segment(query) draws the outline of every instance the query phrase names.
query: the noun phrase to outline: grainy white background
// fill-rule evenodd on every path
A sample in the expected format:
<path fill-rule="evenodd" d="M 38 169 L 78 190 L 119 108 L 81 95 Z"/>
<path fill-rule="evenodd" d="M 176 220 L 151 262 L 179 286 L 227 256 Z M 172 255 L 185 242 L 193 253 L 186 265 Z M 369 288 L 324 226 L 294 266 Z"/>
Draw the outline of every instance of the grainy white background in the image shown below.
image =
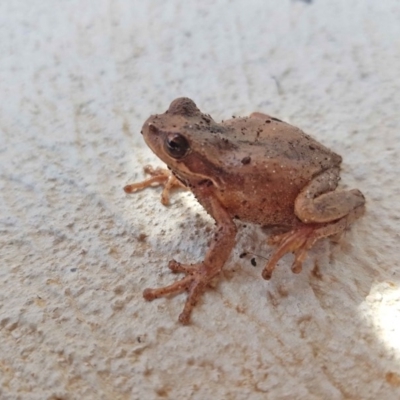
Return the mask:
<path fill-rule="evenodd" d="M 400 272 L 398 247 L 400 228 L 400 111 L 400 4 L 397 0 L 275 1 L 92 0 L 17 0 L 0 2 L 0 391 L 0 399 L 316 399 L 400 399 Z M 173 98 L 184 95 L 193 98 L 201 109 L 218 120 L 257 111 L 267 112 L 303 128 L 344 157 L 342 185 L 361 189 L 369 201 L 367 212 L 336 245 L 325 239 L 314 248 L 300 275 L 290 273 L 291 255 L 285 257 L 269 283 L 260 277 L 265 260 L 256 256 L 257 266 L 238 254 L 247 250 L 267 258 L 271 252 L 260 229 L 251 226 L 241 227 L 237 246 L 218 283 L 195 309 L 191 326 L 180 326 L 177 320 L 185 296 L 146 303 L 141 297 L 143 288 L 162 285 L 177 279 L 167 268 L 169 258 L 192 262 L 202 260 L 214 223 L 188 193 L 177 193 L 168 209 L 159 204 L 159 188 L 126 197 L 121 188 L 127 183 L 143 178 L 142 167 L 147 163 L 160 164 L 139 136 L 142 123 L 150 114 L 164 112 Z"/>

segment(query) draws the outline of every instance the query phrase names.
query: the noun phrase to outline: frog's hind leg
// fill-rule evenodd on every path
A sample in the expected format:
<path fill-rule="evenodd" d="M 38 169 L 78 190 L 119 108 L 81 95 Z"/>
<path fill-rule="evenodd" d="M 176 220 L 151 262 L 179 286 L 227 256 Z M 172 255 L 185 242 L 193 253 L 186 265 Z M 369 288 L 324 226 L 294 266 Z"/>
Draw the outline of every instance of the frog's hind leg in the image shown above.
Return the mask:
<path fill-rule="evenodd" d="M 161 197 L 161 203 L 164 205 L 169 205 L 170 191 L 176 188 L 183 188 L 188 189 L 168 170 L 160 167 L 154 168 L 148 165 L 144 167 L 144 172 L 152 176 L 151 177 L 141 182 L 136 183 L 127 185 L 123 188 L 126 193 L 132 193 L 143 189 L 149 187 L 163 185 L 164 187 Z"/>
<path fill-rule="evenodd" d="M 294 252 L 295 258 L 291 268 L 293 273 L 300 273 L 302 269 L 302 264 L 306 257 L 308 252 L 319 239 L 330 236 L 340 234 L 351 224 L 362 215 L 365 207 L 361 206 L 352 211 L 345 217 L 336 222 L 325 224 L 305 224 L 289 232 L 279 235 L 273 236 L 268 243 L 278 246 L 261 274 L 266 281 L 270 279 L 278 261 L 287 253 Z"/>
<path fill-rule="evenodd" d="M 273 271 L 279 259 L 289 252 L 293 252 L 296 256 L 292 266 L 293 273 L 299 273 L 302 268 L 302 264 L 306 257 L 308 252 L 318 239 L 334 235 L 338 235 L 363 214 L 365 207 L 365 200 L 360 191 L 356 190 L 345 191 L 341 190 L 335 190 L 339 179 L 339 169 L 335 168 L 324 172 L 312 180 L 301 192 L 296 199 L 295 204 L 295 214 L 303 223 L 303 224 L 289 232 L 279 235 L 273 237 L 270 243 L 278 246 L 262 273 L 264 279 L 270 279 Z"/>

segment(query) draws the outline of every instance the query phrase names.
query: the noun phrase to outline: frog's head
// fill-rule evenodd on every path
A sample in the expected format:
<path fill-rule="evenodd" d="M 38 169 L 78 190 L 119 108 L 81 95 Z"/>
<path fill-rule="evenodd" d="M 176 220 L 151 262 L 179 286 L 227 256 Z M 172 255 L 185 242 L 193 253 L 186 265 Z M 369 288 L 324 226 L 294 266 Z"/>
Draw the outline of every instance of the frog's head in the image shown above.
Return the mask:
<path fill-rule="evenodd" d="M 219 162 L 221 152 L 228 142 L 223 136 L 223 128 L 219 125 L 208 115 L 201 113 L 194 102 L 188 98 L 178 98 L 172 102 L 168 110 L 163 114 L 153 115 L 147 119 L 143 126 L 142 133 L 147 144 L 158 157 L 167 164 L 172 171 L 185 182 L 189 183 L 196 180 L 209 180 L 216 184 L 220 181 Z"/>
<path fill-rule="evenodd" d="M 191 140 L 192 134 L 188 131 L 192 129 L 192 124 L 197 123 L 197 121 L 202 114 L 193 101 L 188 98 L 178 98 L 172 102 L 168 110 L 163 114 L 150 116 L 143 126 L 142 133 L 147 144 L 153 151 L 158 156 L 168 165 L 180 162 L 191 152 Z"/>

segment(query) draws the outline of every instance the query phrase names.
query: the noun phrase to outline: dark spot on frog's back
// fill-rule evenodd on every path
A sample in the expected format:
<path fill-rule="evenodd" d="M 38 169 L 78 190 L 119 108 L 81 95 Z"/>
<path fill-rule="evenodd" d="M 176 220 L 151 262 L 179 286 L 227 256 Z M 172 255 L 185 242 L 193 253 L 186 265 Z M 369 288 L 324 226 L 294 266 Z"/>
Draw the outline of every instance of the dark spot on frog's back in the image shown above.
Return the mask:
<path fill-rule="evenodd" d="M 251 161 L 251 157 L 249 156 L 247 156 L 245 157 L 241 160 L 241 162 L 244 166 L 245 165 L 250 163 Z"/>

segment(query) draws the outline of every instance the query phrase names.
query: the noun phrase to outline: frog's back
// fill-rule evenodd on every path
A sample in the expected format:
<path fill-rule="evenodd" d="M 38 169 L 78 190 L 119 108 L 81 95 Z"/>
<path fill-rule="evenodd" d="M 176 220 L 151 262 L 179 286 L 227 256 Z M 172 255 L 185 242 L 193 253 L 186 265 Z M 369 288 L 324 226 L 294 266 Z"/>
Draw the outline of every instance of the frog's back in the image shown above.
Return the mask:
<path fill-rule="evenodd" d="M 312 175 L 319 171 L 325 170 L 331 167 L 340 165 L 342 158 L 338 155 L 296 127 L 272 117 L 264 118 L 266 119 L 247 117 L 245 118 L 239 118 L 227 121 L 224 124 L 233 128 L 232 134 L 236 137 L 232 138 L 243 152 L 251 153 L 257 162 L 270 162 L 267 160 L 277 160 L 281 162 L 294 163 L 305 166 L 310 166 Z"/>
<path fill-rule="evenodd" d="M 224 123 L 233 135 L 230 139 L 239 147 L 238 159 L 234 161 L 236 165 L 241 164 L 239 168 L 234 169 L 236 173 L 227 184 L 230 188 L 229 197 L 221 193 L 221 200 L 231 213 L 235 213 L 239 219 L 265 225 L 294 225 L 297 219 L 294 214 L 294 202 L 301 189 L 317 175 L 323 171 L 340 165 L 342 158 L 299 129 L 276 119 L 244 118 L 238 118 Z M 233 162 L 231 153 L 230 162 Z"/>

